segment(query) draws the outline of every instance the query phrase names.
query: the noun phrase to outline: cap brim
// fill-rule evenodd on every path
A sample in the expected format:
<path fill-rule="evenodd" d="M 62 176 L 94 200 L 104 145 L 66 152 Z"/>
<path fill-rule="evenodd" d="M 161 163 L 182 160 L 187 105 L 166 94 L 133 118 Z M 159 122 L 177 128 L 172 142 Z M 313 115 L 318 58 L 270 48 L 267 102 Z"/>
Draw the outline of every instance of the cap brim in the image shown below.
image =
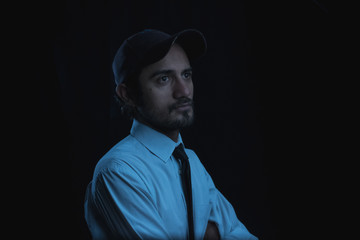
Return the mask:
<path fill-rule="evenodd" d="M 205 54 L 206 52 L 207 46 L 206 41 L 202 33 L 194 29 L 188 29 L 183 31 L 182 31 L 174 35 L 174 38 L 173 43 L 178 43 L 184 50 L 187 54 L 188 57 L 191 62 L 195 61 Z"/>

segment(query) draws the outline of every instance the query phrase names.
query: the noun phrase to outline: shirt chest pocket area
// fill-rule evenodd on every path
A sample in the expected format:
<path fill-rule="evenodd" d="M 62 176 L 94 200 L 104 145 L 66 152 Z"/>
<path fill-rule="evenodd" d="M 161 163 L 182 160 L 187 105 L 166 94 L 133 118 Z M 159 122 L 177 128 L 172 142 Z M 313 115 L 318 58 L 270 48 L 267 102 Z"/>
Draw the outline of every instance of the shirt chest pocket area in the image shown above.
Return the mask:
<path fill-rule="evenodd" d="M 168 204 L 166 208 L 165 206 L 161 211 L 161 217 L 166 228 L 170 235 L 176 237 L 181 240 L 184 235 L 186 238 L 187 230 L 187 214 L 185 210 L 184 212 L 183 206 L 179 207 L 172 207 Z"/>

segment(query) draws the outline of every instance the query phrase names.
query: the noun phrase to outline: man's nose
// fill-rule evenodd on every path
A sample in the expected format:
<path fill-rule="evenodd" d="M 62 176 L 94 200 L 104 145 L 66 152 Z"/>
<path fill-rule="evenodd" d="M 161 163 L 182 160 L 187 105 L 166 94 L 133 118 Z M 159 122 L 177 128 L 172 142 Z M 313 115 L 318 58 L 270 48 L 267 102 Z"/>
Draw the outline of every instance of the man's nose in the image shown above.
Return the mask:
<path fill-rule="evenodd" d="M 173 94 L 175 99 L 185 97 L 190 98 L 192 97 L 193 85 L 192 80 L 190 79 L 185 79 L 181 77 L 177 77 L 175 80 L 175 83 L 173 89 Z"/>

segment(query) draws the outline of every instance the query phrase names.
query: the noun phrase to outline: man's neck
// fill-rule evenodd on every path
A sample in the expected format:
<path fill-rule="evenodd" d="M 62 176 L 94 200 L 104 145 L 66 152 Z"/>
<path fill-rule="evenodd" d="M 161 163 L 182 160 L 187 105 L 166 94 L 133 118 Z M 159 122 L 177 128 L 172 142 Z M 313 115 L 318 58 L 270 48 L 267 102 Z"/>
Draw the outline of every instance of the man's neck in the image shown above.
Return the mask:
<path fill-rule="evenodd" d="M 175 143 L 178 142 L 178 138 L 179 132 L 178 130 L 176 131 L 167 132 L 163 132 L 159 131 L 174 141 Z"/>
<path fill-rule="evenodd" d="M 157 131 L 163 134 L 168 137 L 176 143 L 178 141 L 179 131 L 180 133 L 179 129 L 173 130 L 164 130 L 156 127 L 141 119 L 136 119 L 143 124 L 144 124 Z"/>

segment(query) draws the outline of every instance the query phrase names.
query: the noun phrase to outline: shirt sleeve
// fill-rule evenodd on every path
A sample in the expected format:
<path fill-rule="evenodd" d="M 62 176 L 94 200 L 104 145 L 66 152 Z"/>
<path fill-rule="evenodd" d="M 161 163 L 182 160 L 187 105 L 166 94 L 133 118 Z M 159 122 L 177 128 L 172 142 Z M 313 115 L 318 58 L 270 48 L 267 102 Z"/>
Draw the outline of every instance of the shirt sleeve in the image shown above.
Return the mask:
<path fill-rule="evenodd" d="M 214 200 L 212 209 L 210 215 L 210 221 L 215 222 L 218 228 L 221 238 L 225 240 L 257 240 L 258 238 L 251 234 L 244 225 L 238 219 L 234 210 L 232 206 L 228 201 L 221 193 L 221 192 L 216 189 L 215 199 Z"/>
<path fill-rule="evenodd" d="M 91 203 L 96 210 L 98 215 L 98 222 L 102 222 L 97 226 L 106 226 L 106 231 L 109 239 L 171 239 L 164 226 L 163 221 L 159 214 L 156 204 L 154 203 L 145 183 L 137 173 L 130 166 L 125 163 L 119 163 L 117 167 L 113 169 L 105 169 L 100 172 L 96 178 L 91 194 L 93 198 Z"/>
<path fill-rule="evenodd" d="M 212 193 L 210 197 L 211 207 L 209 221 L 213 221 L 217 226 L 222 240 L 258 240 L 258 238 L 251 234 L 244 225 L 244 224 L 240 222 L 238 218 L 232 205 L 215 186 L 213 181 L 211 177 L 204 168 L 207 180 Z"/>

